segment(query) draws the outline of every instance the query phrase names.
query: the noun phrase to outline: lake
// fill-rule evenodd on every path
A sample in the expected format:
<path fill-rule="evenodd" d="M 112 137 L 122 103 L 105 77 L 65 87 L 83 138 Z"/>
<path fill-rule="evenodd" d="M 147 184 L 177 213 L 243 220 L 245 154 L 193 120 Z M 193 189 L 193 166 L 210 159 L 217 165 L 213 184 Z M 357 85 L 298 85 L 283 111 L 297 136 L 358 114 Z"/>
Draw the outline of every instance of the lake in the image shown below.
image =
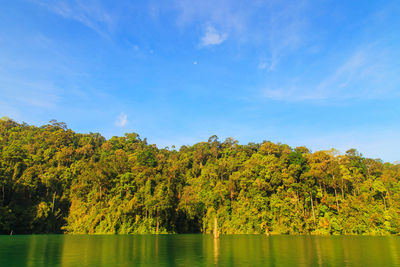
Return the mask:
<path fill-rule="evenodd" d="M 112 267 L 141 266 L 286 266 L 400 266 L 400 237 L 342 236 L 327 237 L 323 236 L 279 236 L 247 235 L 222 235 L 219 240 L 214 240 L 211 235 L 192 234 L 192 235 L 63 235 L 0 236 L 0 266 L 49 266 L 77 267 L 82 266 L 108 266 Z"/>

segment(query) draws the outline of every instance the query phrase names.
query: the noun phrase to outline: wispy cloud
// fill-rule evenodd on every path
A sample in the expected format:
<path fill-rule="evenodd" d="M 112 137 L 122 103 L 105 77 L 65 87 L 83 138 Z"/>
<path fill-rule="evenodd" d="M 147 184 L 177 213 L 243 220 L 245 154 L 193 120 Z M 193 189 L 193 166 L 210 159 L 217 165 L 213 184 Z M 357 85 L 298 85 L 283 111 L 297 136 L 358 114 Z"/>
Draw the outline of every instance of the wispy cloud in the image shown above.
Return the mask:
<path fill-rule="evenodd" d="M 178 13 L 176 21 L 178 26 L 184 29 L 186 28 L 193 27 L 204 30 L 203 26 L 206 26 L 205 30 L 201 33 L 199 46 L 202 47 L 221 44 L 228 38 L 234 37 L 234 40 L 238 41 L 243 38 L 245 39 L 248 20 L 252 17 L 248 14 L 254 11 L 247 5 L 243 5 L 236 1 L 224 0 L 220 1 L 204 0 L 195 0 L 191 1 L 185 0 L 175 0 L 175 7 Z"/>
<path fill-rule="evenodd" d="M 116 17 L 111 15 L 101 4 L 99 1 L 91 0 L 86 1 L 72 0 L 49 1 L 41 0 L 32 0 L 32 1 L 65 18 L 74 20 L 79 22 L 95 31 L 104 37 L 109 37 L 109 33 L 113 31 L 116 23 Z"/>
<path fill-rule="evenodd" d="M 1 86 L 0 87 L 0 92 L 8 92 L 7 97 L 12 103 L 19 102 L 33 107 L 49 109 L 55 108 L 60 98 L 59 94 L 59 90 L 52 82 L 48 81 L 35 81 L 26 79 L 7 77 L 9 78 L 0 77 Z"/>
<path fill-rule="evenodd" d="M 175 6 L 179 13 L 177 20 L 178 25 L 183 26 L 190 25 L 196 23 L 210 23 L 225 30 L 236 31 L 242 31 L 245 27 L 247 17 L 245 14 L 248 10 L 245 6 L 241 6 L 238 2 L 226 0 L 219 1 L 205 0 L 175 0 Z"/>
<path fill-rule="evenodd" d="M 400 70 L 392 61 L 391 51 L 376 44 L 368 44 L 355 49 L 340 62 L 336 62 L 336 66 L 333 70 L 322 75 L 320 79 L 314 79 L 311 84 L 305 74 L 287 79 L 284 84 L 277 87 L 270 86 L 263 90 L 264 97 L 276 100 L 288 101 L 292 102 L 316 100 L 340 100 L 356 98 L 361 99 L 393 97 L 400 96 L 395 93 L 397 87 L 400 83 L 400 78 L 394 74 Z M 341 57 L 340 52 L 337 57 Z M 318 71 L 313 69 L 308 71 Z"/>
<path fill-rule="evenodd" d="M 268 66 L 267 62 L 263 61 L 259 63 L 258 68 L 262 70 L 266 69 Z"/>
<path fill-rule="evenodd" d="M 400 159 L 400 158 L 397 152 L 400 148 L 400 143 L 392 141 L 397 139 L 399 129 L 392 127 L 385 127 L 382 129 L 370 130 L 362 129 L 355 129 L 327 134 L 328 133 L 320 133 L 317 135 L 304 137 L 294 141 L 290 141 L 291 144 L 295 146 L 302 145 L 309 147 L 314 151 L 319 150 L 327 150 L 333 147 L 337 149 L 342 153 L 345 153 L 348 149 L 355 148 L 366 157 L 374 158 L 378 158 L 385 154 L 384 160 L 392 162 Z"/>
<path fill-rule="evenodd" d="M 247 43 L 257 47 L 258 50 L 263 50 L 262 55 L 269 63 L 262 68 L 268 71 L 274 71 L 281 60 L 295 52 L 303 45 L 308 44 L 309 33 L 308 29 L 310 17 L 310 9 L 309 0 L 291 1 L 268 1 L 268 3 L 261 1 L 244 2 L 240 1 L 224 0 L 220 1 L 204 0 L 175 0 L 175 5 L 178 11 L 177 23 L 182 27 L 201 25 L 212 25 L 212 27 L 208 27 L 204 35 L 200 36 L 200 42 L 202 46 L 220 44 L 228 38 L 234 42 L 241 44 Z"/>
<path fill-rule="evenodd" d="M 117 118 L 115 122 L 115 125 L 119 127 L 125 127 L 128 122 L 128 116 L 123 112 L 121 112 Z"/>
<path fill-rule="evenodd" d="M 302 0 L 300 1 L 296 1 L 289 3 L 285 1 L 272 1 L 266 12 L 267 19 L 265 34 L 267 38 L 266 43 L 267 51 L 266 56 L 269 62 L 267 70 L 270 71 L 274 71 L 282 59 L 287 57 L 296 51 L 309 41 L 310 38 L 308 29 L 310 17 L 310 7 L 307 0 Z"/>
<path fill-rule="evenodd" d="M 225 33 L 219 33 L 214 27 L 210 26 L 206 28 L 206 30 L 200 41 L 200 47 L 204 47 L 209 46 L 222 44 L 227 38 L 228 35 Z"/>
<path fill-rule="evenodd" d="M 283 87 L 279 88 L 268 88 L 263 91 L 262 95 L 266 98 L 274 100 L 283 101 L 294 102 L 314 100 L 319 100 L 327 98 L 327 96 L 323 94 L 321 96 L 320 92 L 315 91 L 311 90 L 304 90 L 303 88 L 295 87 Z"/>

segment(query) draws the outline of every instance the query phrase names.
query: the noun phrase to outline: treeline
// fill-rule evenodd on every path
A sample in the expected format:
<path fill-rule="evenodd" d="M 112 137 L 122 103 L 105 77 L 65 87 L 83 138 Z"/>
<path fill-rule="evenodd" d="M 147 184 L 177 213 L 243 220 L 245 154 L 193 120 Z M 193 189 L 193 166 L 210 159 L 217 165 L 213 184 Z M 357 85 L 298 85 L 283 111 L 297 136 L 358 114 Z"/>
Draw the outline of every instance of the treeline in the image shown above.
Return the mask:
<path fill-rule="evenodd" d="M 12 120 L 5 118 L 0 120 L 0 234 L 51 233 L 86 233 L 90 234 L 111 233 L 212 233 L 216 221 L 220 233 L 345 234 L 398 234 L 400 230 L 400 165 L 362 157 L 356 150 L 350 149 L 343 155 L 339 155 L 335 150 L 311 152 L 305 147 L 292 148 L 287 145 L 265 141 L 259 144 L 252 143 L 242 145 L 230 138 L 222 142 L 214 135 L 208 141 L 189 146 L 182 146 L 179 151 L 166 148 L 160 149 L 133 133 L 107 140 L 98 133 L 78 134 L 67 128 L 65 124 L 54 121 L 41 127 L 19 124 Z"/>

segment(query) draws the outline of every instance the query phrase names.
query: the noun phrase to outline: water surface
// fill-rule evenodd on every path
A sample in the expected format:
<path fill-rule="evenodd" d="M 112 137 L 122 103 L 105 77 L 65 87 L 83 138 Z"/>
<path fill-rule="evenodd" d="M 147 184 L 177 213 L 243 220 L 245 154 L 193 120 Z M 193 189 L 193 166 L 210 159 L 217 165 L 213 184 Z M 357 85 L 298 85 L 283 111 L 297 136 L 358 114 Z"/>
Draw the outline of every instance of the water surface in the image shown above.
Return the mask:
<path fill-rule="evenodd" d="M 400 237 L 337 236 L 333 237 L 309 236 L 274 236 L 268 237 L 261 235 L 233 235 L 221 236 L 219 240 L 215 240 L 209 235 L 202 235 L 108 235 L 103 236 L 67 235 L 0 236 L 0 266 L 61 266 L 65 267 L 94 266 L 98 267 L 159 266 L 286 266 L 400 266 Z"/>

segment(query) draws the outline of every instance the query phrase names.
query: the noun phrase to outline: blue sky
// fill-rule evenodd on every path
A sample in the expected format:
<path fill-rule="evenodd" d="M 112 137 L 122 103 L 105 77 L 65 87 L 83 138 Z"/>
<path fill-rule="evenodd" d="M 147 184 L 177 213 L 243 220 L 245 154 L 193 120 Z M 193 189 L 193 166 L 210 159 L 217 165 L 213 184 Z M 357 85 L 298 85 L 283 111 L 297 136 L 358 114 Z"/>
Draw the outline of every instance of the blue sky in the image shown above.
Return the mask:
<path fill-rule="evenodd" d="M 134 131 L 161 147 L 188 144 L 206 140 L 215 133 L 222 140 L 231 136 L 241 143 L 270 141 L 286 143 L 294 147 L 304 145 L 314 150 L 336 148 L 343 152 L 350 148 L 356 148 L 366 156 L 391 161 L 400 160 L 400 17 L 400 1 L 311 1 L 305 0 L 291 1 L 263 0 L 247 1 L 172 0 L 160 1 L 76 1 L 15 0 L 2 3 L 0 19 L 0 115 L 36 125 L 42 125 L 53 119 L 66 122 L 70 128 L 78 132 L 99 132 L 107 138 Z"/>

